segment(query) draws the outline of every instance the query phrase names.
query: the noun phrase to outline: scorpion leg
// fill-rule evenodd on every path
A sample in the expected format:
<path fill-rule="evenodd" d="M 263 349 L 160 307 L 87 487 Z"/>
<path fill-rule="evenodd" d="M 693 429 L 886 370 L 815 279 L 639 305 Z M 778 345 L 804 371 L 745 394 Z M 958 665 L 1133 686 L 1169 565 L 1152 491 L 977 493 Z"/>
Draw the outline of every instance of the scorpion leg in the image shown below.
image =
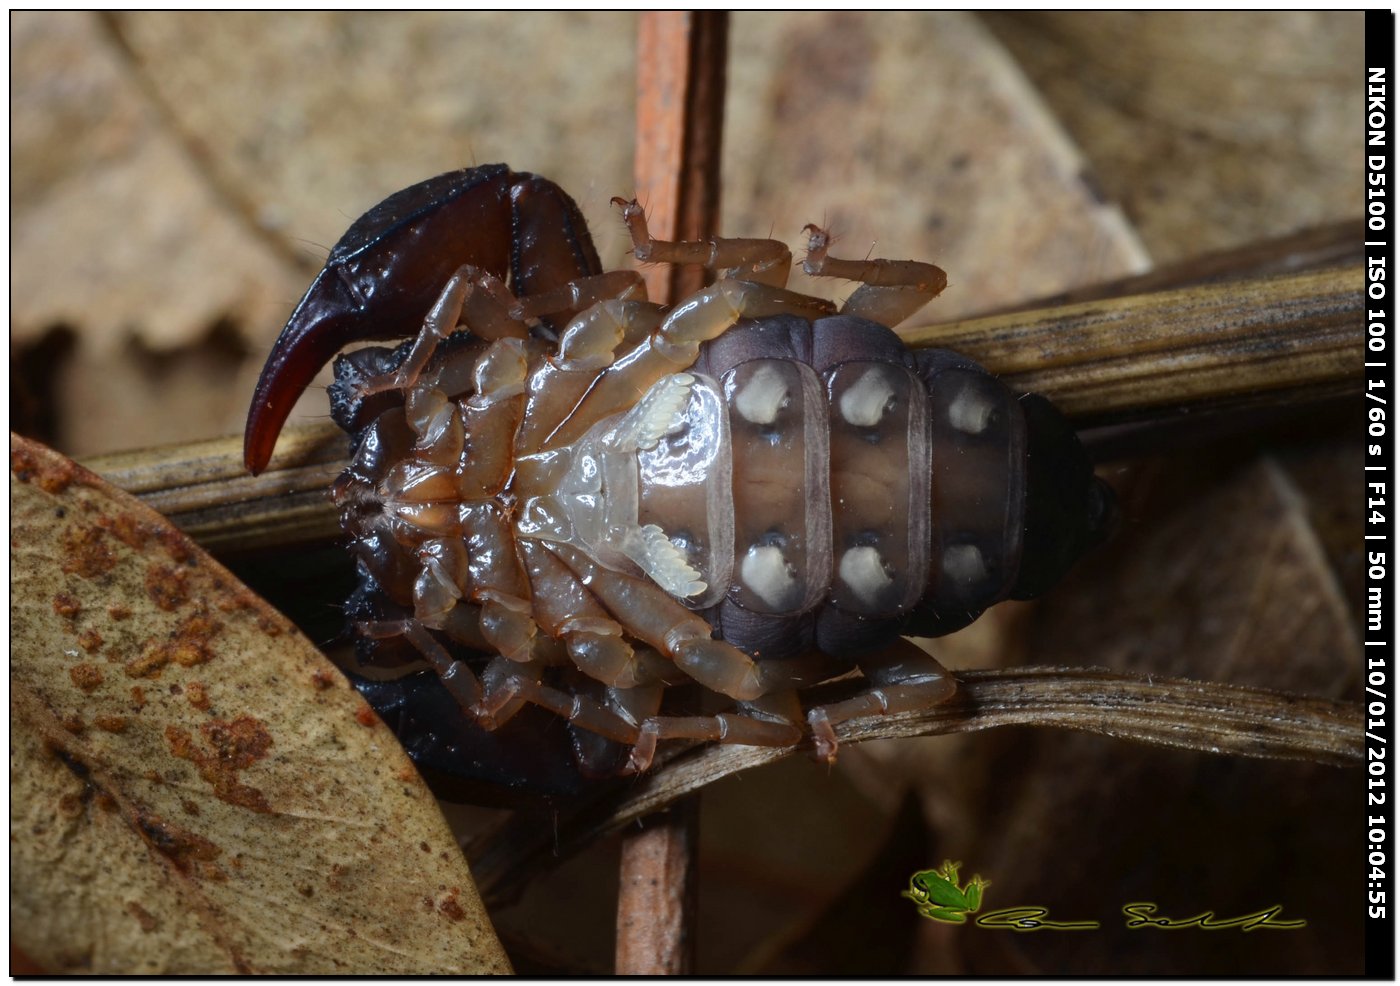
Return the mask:
<path fill-rule="evenodd" d="M 553 440 L 558 429 L 569 417 L 602 370 L 611 365 L 620 346 L 633 347 L 650 336 L 662 322 L 663 308 L 644 301 L 614 299 L 599 302 L 573 319 L 560 337 L 558 355 L 540 360 L 527 381 L 528 400 L 524 419 L 516 436 L 516 453 L 531 453 L 559 443 Z"/>
<path fill-rule="evenodd" d="M 515 299 L 509 309 L 510 317 L 519 320 L 570 311 L 582 312 L 597 303 L 610 300 L 647 302 L 646 288 L 641 273 L 634 271 L 618 270 L 575 279 L 555 289 Z"/>
<path fill-rule="evenodd" d="M 536 704 L 581 727 L 618 742 L 634 744 L 638 734 L 637 726 L 596 702 L 584 697 L 571 696 L 542 684 L 538 680 L 543 666 L 534 661 L 518 663 L 499 656 L 491 661 L 479 679 L 463 661 L 453 659 L 420 620 L 359 623 L 356 629 L 363 636 L 379 639 L 402 635 L 419 651 L 463 710 L 484 729 L 493 730 L 505 724 L 527 703 Z"/>
<path fill-rule="evenodd" d="M 706 621 L 678 603 L 649 580 L 637 578 L 603 568 L 577 549 L 565 544 L 550 544 L 548 549 L 554 552 L 617 620 L 626 633 L 656 648 L 692 679 L 711 689 L 740 700 L 753 700 L 773 690 L 813 684 L 830 675 L 830 660 L 817 653 L 790 659 L 755 662 L 753 658 L 724 641 L 711 638 L 712 629 Z"/>
<path fill-rule="evenodd" d="M 360 636 L 370 639 L 385 639 L 402 636 L 421 654 L 462 709 L 471 714 L 483 697 L 482 683 L 464 662 L 454 659 L 421 622 L 411 619 L 398 621 L 364 622 L 356 624 L 355 629 Z"/>
<path fill-rule="evenodd" d="M 632 645 L 624 639 L 622 627 L 610 617 L 567 567 L 538 541 L 526 538 L 518 542 L 531 583 L 536 622 L 549 634 L 563 639 L 571 661 L 590 677 L 606 685 L 625 690 L 653 683 L 678 684 L 688 680 L 679 670 L 649 647 Z"/>
<path fill-rule="evenodd" d="M 548 439 L 551 446 L 575 442 L 594 422 L 634 406 L 662 377 L 683 372 L 694 364 L 702 344 L 720 337 L 742 319 L 788 314 L 814 320 L 833 313 L 832 303 L 761 283 L 725 277 L 670 310 L 652 335 L 618 357 L 599 377 L 571 414 Z"/>
<path fill-rule="evenodd" d="M 473 372 L 475 393 L 458 403 L 470 444 L 462 458 L 458 474 L 458 497 L 464 501 L 484 500 L 500 493 L 509 481 L 513 465 L 512 451 L 515 432 L 525 412 L 526 399 L 524 394 L 527 366 L 523 344 L 513 338 L 493 342 L 476 363 Z"/>
<path fill-rule="evenodd" d="M 510 438 L 522 412 L 525 360 L 520 341 L 503 338 L 492 343 L 473 367 L 474 394 L 456 404 L 471 444 L 458 471 L 447 465 L 415 460 L 391 470 L 383 484 L 385 509 L 398 515 L 410 510 L 413 523 L 430 520 L 442 538 L 425 542 L 418 553 L 422 564 L 414 590 L 416 615 L 430 623 L 444 618 L 457 598 L 480 606 L 480 632 L 497 652 L 517 662 L 530 661 L 536 629 L 530 616 L 529 585 L 516 554 L 512 529 L 502 507 L 492 497 L 503 489 L 510 475 Z M 424 442 L 440 418 L 448 419 L 447 405 L 410 393 L 409 415 Z M 456 445 L 455 428 L 442 431 Z"/>
<path fill-rule="evenodd" d="M 413 460 L 392 469 L 382 484 L 385 509 L 441 537 L 425 540 L 418 550 L 420 569 L 414 584 L 415 618 L 428 627 L 446 628 L 449 618 L 462 622 L 458 601 L 475 604 L 479 634 L 491 648 L 514 662 L 530 662 L 535 649 L 536 628 L 531 618 L 528 583 L 516 557 L 509 525 L 491 496 L 503 489 L 510 475 L 510 441 L 523 409 L 524 354 L 519 340 L 509 338 L 493 341 L 473 366 L 474 394 L 454 403 L 438 390 L 415 385 L 409 391 L 406 409 L 409 424 L 419 436 Z M 470 435 L 470 455 L 463 456 L 466 435 Z"/>
<path fill-rule="evenodd" d="M 613 200 L 623 206 L 623 215 L 632 233 L 637 259 L 646 262 L 698 263 L 717 269 L 734 268 L 732 276 L 726 276 L 672 308 L 653 334 L 624 352 L 604 371 L 570 415 L 548 439 L 551 447 L 573 442 L 595 422 L 632 406 L 662 377 L 684 371 L 695 362 L 701 344 L 718 338 L 741 320 L 788 314 L 811 320 L 835 313 L 832 303 L 784 289 L 790 257 L 786 246 L 774 240 L 659 241 L 652 238 L 646 228 L 644 213 L 635 201 Z"/>
<path fill-rule="evenodd" d="M 431 308 L 402 363 L 395 370 L 365 381 L 361 386 L 361 396 L 367 396 L 387 390 L 407 390 L 414 386 L 437 348 L 465 316 L 474 334 L 484 339 L 529 338 L 528 325 L 509 314 L 515 300 L 497 276 L 473 267 L 461 267 L 453 274 Z"/>
<path fill-rule="evenodd" d="M 802 268 L 808 275 L 834 277 L 862 282 L 842 306 L 841 314 L 860 317 L 891 328 L 895 327 L 943 291 L 947 283 L 947 274 L 936 265 L 915 261 L 894 261 L 879 259 L 856 261 L 837 259 L 828 255 L 830 236 L 826 230 L 810 224 L 804 230 L 809 233 L 808 252 Z"/>
<path fill-rule="evenodd" d="M 710 716 L 653 716 L 642 722 L 637 742 L 634 746 L 624 773 L 640 773 L 649 768 L 658 741 L 679 739 L 751 746 L 786 747 L 796 745 L 802 738 L 802 709 L 795 691 L 789 689 L 772 693 L 751 701 L 741 702 L 738 710 Z"/>
<path fill-rule="evenodd" d="M 728 712 L 710 716 L 656 716 L 643 722 L 624 773 L 641 773 L 650 767 L 658 741 L 683 739 L 703 742 L 772 747 L 787 747 L 796 745 L 802 739 L 802 730 L 795 725 L 761 720 L 740 712 Z"/>
<path fill-rule="evenodd" d="M 517 556 L 510 523 L 499 505 L 491 501 L 463 504 L 459 510 L 462 526 L 462 538 L 458 542 L 468 560 L 460 586 L 464 598 L 481 606 L 480 631 L 497 652 L 512 660 L 523 663 L 531 660 L 537 628 L 532 616 L 533 611 L 528 581 Z"/>
<path fill-rule="evenodd" d="M 585 695 L 564 692 L 544 684 L 539 679 L 542 667 L 537 661 L 518 665 L 498 656 L 488 665 L 482 676 L 484 697 L 471 711 L 483 729 L 493 730 L 503 725 L 527 703 L 539 706 L 576 726 L 617 742 L 630 744 L 636 741 L 639 729 L 628 717 Z"/>
<path fill-rule="evenodd" d="M 858 661 L 860 668 L 872 686 L 869 690 L 844 701 L 813 707 L 806 717 L 815 743 L 814 757 L 829 764 L 835 760 L 838 743 L 832 725 L 863 716 L 879 715 L 926 709 L 947 701 L 956 691 L 956 681 L 937 660 L 906 639 L 900 637 L 890 646 Z"/>
<path fill-rule="evenodd" d="M 731 278 L 782 288 L 786 285 L 792 263 L 792 255 L 786 244 L 774 239 L 745 239 L 713 237 L 698 241 L 664 241 L 653 238 L 648 229 L 644 210 L 637 201 L 615 197 L 611 203 L 622 208 L 622 217 L 628 228 L 634 245 L 634 256 L 639 262 L 699 265 L 714 270 L 725 270 Z"/>
<path fill-rule="evenodd" d="M 532 606 L 514 555 L 493 502 L 463 506 L 462 536 L 427 540 L 419 549 L 420 573 L 414 584 L 414 618 L 403 623 L 400 632 L 421 651 L 461 703 L 475 695 L 475 701 L 463 706 L 484 728 L 493 729 L 507 721 L 526 701 L 533 701 L 544 656 L 532 617 Z M 450 660 L 444 648 L 433 639 L 427 629 L 439 629 L 467 643 L 481 643 L 497 653 L 478 683 L 464 663 Z M 552 708 L 559 704 L 553 697 L 537 703 Z M 474 614 L 476 627 L 464 626 Z M 467 683 L 454 688 L 457 678 Z"/>

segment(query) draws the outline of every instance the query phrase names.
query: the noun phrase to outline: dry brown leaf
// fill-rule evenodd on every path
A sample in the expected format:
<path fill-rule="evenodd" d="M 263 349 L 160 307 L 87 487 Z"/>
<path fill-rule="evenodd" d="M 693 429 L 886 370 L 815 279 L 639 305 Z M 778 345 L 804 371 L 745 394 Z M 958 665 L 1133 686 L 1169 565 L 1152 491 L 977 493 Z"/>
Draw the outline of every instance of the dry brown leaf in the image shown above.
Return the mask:
<path fill-rule="evenodd" d="M 421 779 L 373 712 L 299 632 L 155 514 L 80 467 L 37 444 L 12 435 L 11 762 L 11 934 L 47 971 L 115 973 L 503 973 L 509 968 L 453 837 Z"/>
<path fill-rule="evenodd" d="M 1107 194 L 1122 205 L 1157 261 L 1163 263 L 1272 236 L 1362 211 L 1362 150 L 1352 112 L 1360 87 L 1365 15 L 1360 11 L 1302 10 L 1294 11 L 1159 11 L 992 13 L 984 17 L 1024 66 L 1040 93 L 1092 161 Z"/>
<path fill-rule="evenodd" d="M 11 103 L 14 159 L 11 332 L 23 341 L 58 323 L 77 327 L 90 350 L 100 359 L 113 360 L 132 335 L 159 352 L 194 343 L 220 320 L 252 325 L 275 324 L 298 281 L 219 198 L 181 145 L 174 140 L 91 13 L 18 12 L 12 21 L 15 82 Z"/>
<path fill-rule="evenodd" d="M 19 392 L 53 390 L 38 412 L 48 420 L 44 427 L 71 454 L 197 438 L 238 428 L 261 357 L 242 340 L 270 338 L 304 281 L 203 177 L 200 159 L 176 140 L 92 12 L 27 11 L 12 17 L 13 90 L 11 100 L 13 179 L 11 332 L 14 348 L 37 347 L 55 330 L 71 333 L 72 346 L 46 359 L 22 359 L 26 375 L 15 383 Z"/>
<path fill-rule="evenodd" d="M 723 198 L 726 230 L 792 239 L 807 222 L 832 227 L 843 254 L 933 259 L 949 272 L 949 287 L 920 318 L 951 319 L 1146 269 L 1147 254 L 1115 205 L 1099 196 L 1083 157 L 1013 61 L 973 14 L 957 12 L 878 14 L 825 12 L 804 14 L 735 14 L 731 61 L 731 95 L 727 106 Z M 846 286 L 796 277 L 804 291 L 844 297 Z"/>
<path fill-rule="evenodd" d="M 243 203 L 258 223 L 316 266 L 353 218 L 390 192 L 446 170 L 499 161 L 549 176 L 570 189 L 590 216 L 608 212 L 608 198 L 630 189 L 634 14 L 579 12 L 523 17 L 516 11 L 386 13 L 361 11 L 245 12 L 150 11 L 115 14 L 111 23 L 181 134 L 207 151 L 207 172 Z M 603 255 L 613 264 L 621 259 L 626 235 L 618 223 L 601 231 Z"/>

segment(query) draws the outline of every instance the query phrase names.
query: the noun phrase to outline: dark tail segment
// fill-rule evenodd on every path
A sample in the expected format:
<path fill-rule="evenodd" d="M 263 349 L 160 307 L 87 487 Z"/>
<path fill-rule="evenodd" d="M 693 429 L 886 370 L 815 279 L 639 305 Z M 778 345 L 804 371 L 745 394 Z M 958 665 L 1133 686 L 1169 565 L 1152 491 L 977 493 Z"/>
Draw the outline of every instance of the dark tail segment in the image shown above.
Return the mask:
<path fill-rule="evenodd" d="M 905 634 L 936 636 L 954 632 L 974 621 L 987 607 L 1005 598 L 1028 599 L 1042 594 L 1058 582 L 1084 553 L 1107 537 L 1116 515 L 1112 490 L 1094 476 L 1091 464 L 1072 426 L 1047 399 L 1030 393 L 1017 400 L 987 371 L 958 353 L 925 349 L 914 354 L 931 396 L 933 416 L 949 415 L 964 398 L 977 397 L 971 405 L 995 406 L 975 440 L 964 435 L 958 448 L 935 448 L 933 503 L 934 551 L 929 596 L 907 616 Z M 974 458 L 986 438 L 993 438 L 993 452 L 1005 441 L 1006 460 Z M 1007 518 L 1000 543 L 985 511 L 990 504 Z M 959 488 L 971 483 L 967 473 L 977 476 L 976 496 L 956 493 Z M 986 565 L 986 572 L 967 562 L 974 557 Z M 956 521 L 959 512 L 980 522 Z M 1005 486 L 987 480 L 998 475 L 1004 478 Z M 935 436 L 944 425 L 934 422 Z"/>
<path fill-rule="evenodd" d="M 1037 394 L 1026 394 L 1019 402 L 1026 415 L 1028 435 L 1027 481 L 1024 546 L 1020 569 L 1010 595 L 1013 599 L 1035 598 L 1053 586 L 1086 551 L 1106 539 L 1117 519 L 1115 496 L 1109 487 L 1094 476 L 1090 461 L 1071 425 L 1047 399 Z"/>

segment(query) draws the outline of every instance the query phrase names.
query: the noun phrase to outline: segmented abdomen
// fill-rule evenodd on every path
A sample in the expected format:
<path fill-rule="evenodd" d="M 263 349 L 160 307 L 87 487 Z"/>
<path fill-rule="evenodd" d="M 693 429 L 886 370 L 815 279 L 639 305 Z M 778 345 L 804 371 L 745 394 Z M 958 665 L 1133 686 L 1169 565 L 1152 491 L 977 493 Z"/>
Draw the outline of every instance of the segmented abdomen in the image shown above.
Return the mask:
<path fill-rule="evenodd" d="M 1011 590 L 1020 559 L 1026 482 L 1025 418 L 1010 392 L 976 364 L 948 351 L 911 352 L 886 327 L 845 315 L 816 320 L 781 316 L 741 323 L 703 348 L 690 373 L 677 375 L 677 405 L 652 437 L 619 436 L 626 410 L 555 443 L 517 432 L 512 474 L 511 435 L 466 434 L 463 461 L 498 478 L 455 503 L 424 503 L 424 517 L 391 516 L 379 491 L 404 485 L 394 465 L 413 458 L 414 435 L 391 395 L 352 401 L 357 380 L 393 369 L 404 352 L 371 348 L 341 359 L 332 393 L 336 420 L 361 436 L 356 461 L 340 484 L 340 504 L 364 571 L 398 605 L 410 606 L 423 560 L 413 557 L 414 543 L 434 537 L 432 511 L 449 507 L 464 518 L 486 509 L 520 539 L 570 543 L 611 568 L 646 573 L 689 607 L 701 612 L 727 641 L 761 659 L 790 656 L 814 649 L 842 658 L 882 645 L 899 632 L 941 633 L 964 625 Z M 447 396 L 470 393 L 470 375 L 486 344 L 457 336 L 436 355 L 430 376 Z M 492 561 L 468 551 L 473 568 Z"/>
<path fill-rule="evenodd" d="M 712 615 L 727 639 L 744 649 L 779 657 L 809 645 L 838 656 L 877 644 L 910 623 L 936 633 L 945 624 L 961 625 L 1008 592 L 1019 561 L 1024 494 L 1025 420 L 1010 391 L 974 363 L 947 351 L 910 352 L 890 329 L 861 319 L 836 315 L 810 323 L 796 317 L 777 317 L 738 326 L 705 348 L 694 369 L 717 380 L 725 393 L 732 456 L 733 550 L 727 589 Z"/>

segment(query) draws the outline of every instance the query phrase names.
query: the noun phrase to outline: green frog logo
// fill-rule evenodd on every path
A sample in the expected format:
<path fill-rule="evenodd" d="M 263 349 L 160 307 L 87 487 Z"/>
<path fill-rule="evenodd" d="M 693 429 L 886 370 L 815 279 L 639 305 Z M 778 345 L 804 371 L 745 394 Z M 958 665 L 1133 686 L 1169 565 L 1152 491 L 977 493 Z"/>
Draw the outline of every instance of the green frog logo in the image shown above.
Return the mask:
<path fill-rule="evenodd" d="M 945 860 L 939 868 L 919 872 L 910 877 L 910 888 L 900 894 L 917 903 L 919 913 L 928 918 L 947 923 L 960 924 L 966 922 L 968 915 L 975 914 L 981 907 L 983 890 L 991 883 L 975 874 L 965 887 L 959 887 L 958 869 L 962 863 Z"/>

